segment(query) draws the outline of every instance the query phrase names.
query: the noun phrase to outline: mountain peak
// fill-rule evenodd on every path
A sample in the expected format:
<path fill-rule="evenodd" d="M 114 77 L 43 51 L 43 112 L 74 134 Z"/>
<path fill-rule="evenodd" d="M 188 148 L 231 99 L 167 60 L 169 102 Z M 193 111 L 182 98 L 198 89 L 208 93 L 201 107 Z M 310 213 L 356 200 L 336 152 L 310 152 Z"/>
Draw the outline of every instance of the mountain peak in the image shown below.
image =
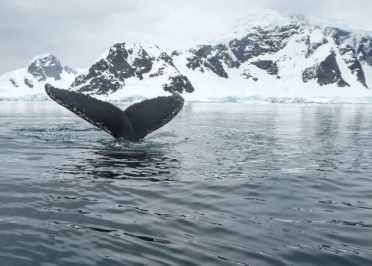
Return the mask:
<path fill-rule="evenodd" d="M 56 58 L 53 54 L 49 53 L 43 53 L 38 55 L 37 55 L 32 58 L 30 62 L 30 64 L 35 61 L 37 61 L 49 58 Z"/>
<path fill-rule="evenodd" d="M 48 78 L 52 78 L 56 80 L 60 80 L 63 69 L 63 68 L 58 58 L 51 54 L 47 53 L 46 54 L 42 54 L 37 56 L 32 59 L 27 68 L 27 72 L 31 74 L 33 76 L 39 81 L 44 81 Z"/>
<path fill-rule="evenodd" d="M 112 46 L 91 66 L 87 72 L 76 77 L 75 81 L 71 85 L 73 89 L 91 94 L 106 95 L 114 93 L 118 91 L 129 83 L 133 84 L 143 83 L 147 82 L 157 88 L 163 89 L 165 91 L 176 91 L 180 92 L 184 91 L 191 92 L 193 88 L 188 79 L 181 74 L 173 64 L 171 56 L 160 50 L 159 46 L 142 44 L 137 42 L 133 43 L 121 42 L 123 43 L 117 43 Z"/>
<path fill-rule="evenodd" d="M 259 11 L 251 12 L 237 20 L 237 22 L 232 25 L 231 29 L 237 32 L 241 31 L 245 31 L 257 26 L 262 27 L 271 27 L 284 26 L 292 23 L 293 21 L 292 17 L 284 14 L 277 11 L 268 9 L 264 9 Z"/>
<path fill-rule="evenodd" d="M 0 88 L 17 88 L 18 93 L 39 93 L 44 91 L 44 86 L 47 82 L 59 87 L 67 88 L 71 83 L 73 78 L 77 75 L 77 71 L 67 66 L 62 66 L 59 59 L 55 56 L 49 53 L 45 53 L 34 57 L 30 62 L 27 67 L 12 71 L 4 74 L 0 76 Z"/>
<path fill-rule="evenodd" d="M 97 61 L 102 60 L 100 59 L 105 59 L 114 55 L 118 55 L 119 54 L 124 53 L 125 57 L 132 56 L 140 55 L 143 51 L 147 51 L 152 54 L 156 56 L 160 55 L 162 51 L 161 50 L 157 45 L 153 45 L 137 42 L 118 42 L 113 45 L 100 56 Z"/>
<path fill-rule="evenodd" d="M 371 32 L 364 30 L 362 26 L 348 21 L 327 17 L 318 16 L 301 14 L 302 13 L 287 13 L 269 9 L 259 9 L 251 12 L 240 18 L 230 27 L 229 32 L 241 33 L 245 33 L 255 27 L 273 29 L 277 27 L 282 27 L 295 24 L 297 25 L 318 27 L 323 28 L 331 27 L 338 28 L 348 31 L 355 31 L 371 35 Z"/>

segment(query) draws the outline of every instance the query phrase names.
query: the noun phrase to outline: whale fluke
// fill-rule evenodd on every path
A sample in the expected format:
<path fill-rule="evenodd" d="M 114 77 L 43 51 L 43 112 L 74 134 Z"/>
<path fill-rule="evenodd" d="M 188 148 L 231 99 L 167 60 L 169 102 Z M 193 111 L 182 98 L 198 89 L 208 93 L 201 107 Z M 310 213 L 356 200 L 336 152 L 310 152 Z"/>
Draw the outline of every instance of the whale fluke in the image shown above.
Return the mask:
<path fill-rule="evenodd" d="M 160 128 L 174 118 L 183 107 L 184 100 L 180 94 L 176 93 L 170 96 L 163 96 L 147 100 L 131 105 L 124 111 L 117 107 L 111 104 L 77 92 L 55 88 L 46 83 L 45 90 L 49 97 L 72 112 L 94 125 L 110 134 L 116 138 L 122 138 L 129 141 L 136 141 L 141 139 L 150 133 Z"/>

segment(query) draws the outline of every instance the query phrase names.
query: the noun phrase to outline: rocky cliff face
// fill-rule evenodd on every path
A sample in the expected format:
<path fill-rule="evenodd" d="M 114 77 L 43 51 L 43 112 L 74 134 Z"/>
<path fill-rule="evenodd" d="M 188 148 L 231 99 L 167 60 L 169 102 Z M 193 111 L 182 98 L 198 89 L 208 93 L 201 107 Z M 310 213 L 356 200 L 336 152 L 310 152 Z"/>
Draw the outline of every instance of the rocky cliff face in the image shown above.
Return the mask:
<path fill-rule="evenodd" d="M 302 16 L 285 16 L 273 11 L 241 19 L 230 34 L 218 40 L 182 51 L 172 52 L 173 59 L 176 65 L 189 79 L 194 86 L 196 92 L 209 89 L 202 85 L 203 75 L 206 80 L 214 80 L 214 91 L 222 91 L 218 84 L 235 88 L 245 93 L 252 88 L 256 88 L 255 92 L 268 87 L 286 88 L 299 87 L 297 88 L 311 87 L 315 90 L 326 91 L 328 87 L 350 88 L 350 90 L 368 90 L 372 85 L 372 36 L 365 32 L 346 30 L 326 23 L 314 22 Z"/>
<path fill-rule="evenodd" d="M 304 69 L 302 78 L 305 83 L 311 80 L 316 80 L 318 84 L 322 86 L 335 83 L 339 87 L 351 86 L 343 79 L 340 70 L 336 60 L 336 54 L 332 51 L 330 55 L 329 55 L 320 63 L 308 68 Z"/>
<path fill-rule="evenodd" d="M 224 78 L 229 78 L 228 73 L 230 69 L 239 69 L 244 63 L 249 61 L 262 55 L 275 53 L 284 48 L 290 37 L 298 31 L 299 26 L 295 24 L 276 29 L 263 29 L 258 27 L 238 38 L 232 38 L 231 40 L 215 44 L 216 45 L 201 45 L 198 47 L 182 52 L 187 54 L 186 61 L 186 65 L 189 69 L 203 71 L 212 71 L 217 75 Z M 275 63 L 271 61 L 270 64 L 267 60 L 262 62 L 258 61 L 254 63 L 257 67 L 265 69 L 269 68 Z M 181 53 L 174 53 L 175 57 Z"/>
<path fill-rule="evenodd" d="M 144 80 L 153 81 L 154 87 L 159 85 L 165 90 L 171 92 L 175 91 L 182 92 L 192 92 L 194 89 L 188 79 L 178 71 L 174 65 L 171 57 L 156 46 L 146 46 L 136 43 L 131 45 L 124 43 L 117 43 L 111 47 L 105 55 L 91 66 L 87 72 L 77 77 L 72 85 L 72 89 L 89 94 L 106 95 L 111 94 L 121 89 L 125 89 L 128 82 L 140 82 Z"/>
<path fill-rule="evenodd" d="M 45 54 L 47 55 L 40 56 L 36 58 L 31 62 L 27 68 L 27 72 L 29 73 L 39 81 L 44 81 L 48 78 L 52 78 L 56 80 L 60 80 L 61 79 L 61 75 L 64 69 L 63 68 L 60 62 L 55 56 L 50 54 Z"/>

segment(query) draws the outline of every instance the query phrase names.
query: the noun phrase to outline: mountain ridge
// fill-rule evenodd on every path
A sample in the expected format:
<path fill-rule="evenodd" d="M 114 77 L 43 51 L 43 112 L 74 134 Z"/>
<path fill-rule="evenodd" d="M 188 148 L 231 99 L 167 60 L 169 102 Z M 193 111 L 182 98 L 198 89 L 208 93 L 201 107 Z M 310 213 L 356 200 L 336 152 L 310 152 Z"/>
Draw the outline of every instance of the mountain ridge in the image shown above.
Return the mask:
<path fill-rule="evenodd" d="M 372 36 L 365 31 L 344 29 L 335 27 L 325 26 L 325 22 L 317 22 L 304 16 L 284 15 L 274 11 L 265 11 L 260 14 L 241 18 L 230 33 L 218 39 L 188 48 L 167 53 L 155 45 L 148 45 L 137 43 L 118 43 L 113 46 L 83 73 L 70 72 L 71 89 L 98 97 L 110 100 L 119 100 L 129 97 L 150 97 L 176 91 L 183 93 L 187 100 L 202 100 L 221 99 L 231 97 L 251 97 L 255 96 L 276 97 L 339 97 L 370 97 L 372 85 Z M 35 71 L 28 70 L 37 79 L 41 77 L 44 83 L 46 76 L 54 78 L 57 83 L 60 77 L 52 71 L 45 76 L 34 65 Z M 58 74 L 62 69 L 56 64 Z M 62 71 L 68 72 L 68 68 L 63 67 Z M 47 66 L 43 66 L 43 71 L 47 70 Z"/>
<path fill-rule="evenodd" d="M 20 96 L 29 96 L 42 94 L 45 95 L 44 90 L 44 84 L 49 83 L 62 88 L 68 88 L 75 77 L 78 73 L 78 71 L 66 65 L 64 67 L 58 58 L 48 52 L 34 57 L 25 68 L 22 68 L 8 72 L 0 76 L 0 96 L 6 95 L 10 98 L 16 98 Z"/>

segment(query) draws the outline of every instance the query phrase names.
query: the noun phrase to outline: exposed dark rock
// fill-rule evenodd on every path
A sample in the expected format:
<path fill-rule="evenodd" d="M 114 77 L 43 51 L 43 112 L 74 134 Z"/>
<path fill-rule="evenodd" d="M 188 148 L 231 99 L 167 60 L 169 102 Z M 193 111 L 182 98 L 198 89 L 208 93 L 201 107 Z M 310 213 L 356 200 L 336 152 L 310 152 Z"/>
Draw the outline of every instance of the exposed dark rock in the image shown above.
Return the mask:
<path fill-rule="evenodd" d="M 350 37 L 351 33 L 351 32 L 343 30 L 338 28 L 332 27 L 327 27 L 325 30 L 326 34 L 331 36 L 334 40 L 337 45 L 343 44 L 342 43 L 343 41 Z"/>
<path fill-rule="evenodd" d="M 251 74 L 249 69 L 246 69 L 246 71 L 245 69 L 241 75 L 242 76 L 246 79 L 249 79 L 253 77 Z"/>
<path fill-rule="evenodd" d="M 242 76 L 246 79 L 251 79 L 255 81 L 259 80 L 257 79 L 259 78 L 255 77 L 251 74 L 249 69 L 245 69 L 241 75 Z"/>
<path fill-rule="evenodd" d="M 164 74 L 164 67 L 160 67 L 156 73 L 153 73 L 149 75 L 150 78 L 155 77 L 156 77 L 160 76 Z"/>
<path fill-rule="evenodd" d="M 24 82 L 26 85 L 27 86 L 30 88 L 33 88 L 33 84 L 32 81 L 28 80 L 30 79 L 25 78 L 24 81 Z"/>
<path fill-rule="evenodd" d="M 68 74 L 72 74 L 76 75 L 77 73 L 78 72 L 74 69 L 68 66 L 64 66 L 63 68 L 65 72 L 66 71 Z"/>
<path fill-rule="evenodd" d="M 372 66 L 372 37 L 364 37 L 360 40 L 360 44 L 358 48 L 357 53 L 359 56 L 359 60 L 366 62 L 368 65 Z"/>
<path fill-rule="evenodd" d="M 162 76 L 164 74 L 164 70 L 166 66 L 167 65 L 171 66 L 175 68 L 176 68 L 174 64 L 173 63 L 172 57 L 171 57 L 166 53 L 164 52 L 159 55 L 159 57 L 155 60 L 160 61 L 162 61 L 166 63 L 168 63 L 167 64 L 162 66 L 158 68 L 158 71 L 149 75 L 150 78 L 155 77 Z"/>
<path fill-rule="evenodd" d="M 60 80 L 61 78 L 61 74 L 63 70 L 63 68 L 59 61 L 55 56 L 51 55 L 46 55 L 46 56 L 38 58 L 31 62 L 27 69 L 28 72 L 32 75 L 39 81 L 44 81 L 48 78 L 52 78 L 56 80 Z"/>
<path fill-rule="evenodd" d="M 167 54 L 167 53 L 164 52 L 159 55 L 159 59 L 160 59 L 173 66 L 174 66 L 173 62 L 172 57 Z"/>
<path fill-rule="evenodd" d="M 149 72 L 151 69 L 153 58 L 150 58 L 146 51 L 139 47 L 139 51 L 131 65 L 127 60 L 129 56 L 133 54 L 133 49 L 126 49 L 125 43 L 118 43 L 110 48 L 108 55 L 91 66 L 87 74 L 78 76 L 72 85 L 72 87 L 79 87 L 80 92 L 93 92 L 97 94 L 105 94 L 114 92 L 121 88 L 125 83 L 125 79 L 135 76 L 142 80 L 142 74 Z"/>
<path fill-rule="evenodd" d="M 302 78 L 305 83 L 311 80 L 313 80 L 317 78 L 317 72 L 319 65 L 316 65 L 305 69 L 302 74 Z"/>
<path fill-rule="evenodd" d="M 132 66 L 135 70 L 135 74 L 139 79 L 143 79 L 143 74 L 150 72 L 152 68 L 153 62 L 156 59 L 154 58 L 149 56 L 147 52 L 143 49 L 141 47 L 140 53 L 136 55 L 136 57 L 133 62 L 132 65 Z M 132 52 L 133 51 L 129 50 L 130 54 L 132 54 Z"/>
<path fill-rule="evenodd" d="M 111 47 L 106 57 L 103 58 L 94 64 L 89 68 L 88 73 L 78 76 L 71 87 L 77 87 L 79 92 L 84 92 L 90 94 L 110 94 L 124 87 L 128 78 L 136 78 L 140 80 L 145 78 L 145 74 L 153 72 L 147 76 L 151 79 L 165 74 L 165 68 L 174 68 L 173 74 L 169 77 L 170 83 L 162 85 L 164 89 L 171 92 L 176 91 L 180 92 L 185 91 L 189 92 L 193 91 L 193 87 L 186 77 L 180 74 L 174 65 L 171 57 L 167 54 L 163 52 L 156 57 L 148 53 L 141 45 L 137 44 L 132 47 L 128 47 L 125 43 L 118 43 Z M 157 62 L 158 68 L 154 69 L 154 62 Z"/>
<path fill-rule="evenodd" d="M 365 41 L 369 38 L 364 37 L 360 40 L 358 40 L 358 37 L 353 36 L 352 32 L 347 31 L 337 28 L 326 28 L 326 32 L 333 38 L 335 42 L 338 46 L 339 51 L 342 56 L 343 61 L 346 63 L 352 74 L 356 75 L 357 79 L 364 87 L 368 88 L 366 81 L 365 75 L 360 61 L 364 61 L 372 64 L 372 52 L 370 56 L 369 54 L 371 46 L 368 41 Z M 359 53 L 359 58 L 357 57 Z"/>
<path fill-rule="evenodd" d="M 303 73 L 303 82 L 307 82 L 312 79 L 316 79 L 319 85 L 323 86 L 324 85 L 332 84 L 336 83 L 338 87 L 351 86 L 342 78 L 340 70 L 337 64 L 336 55 L 333 51 L 327 58 L 318 65 L 316 65 L 310 68 L 305 69 Z"/>
<path fill-rule="evenodd" d="M 338 48 L 342 56 L 343 54 L 343 59 L 344 61 L 347 65 L 350 70 L 351 70 L 352 74 L 356 75 L 358 81 L 362 83 L 367 89 L 368 87 L 366 81 L 365 75 L 361 64 L 357 58 L 356 53 L 354 49 L 348 45 L 347 46 L 343 48 Z"/>
<path fill-rule="evenodd" d="M 181 54 L 177 51 L 173 51 L 171 54 L 172 58 L 174 56 L 178 56 Z"/>
<path fill-rule="evenodd" d="M 173 92 L 177 92 L 181 93 L 184 91 L 190 93 L 194 91 L 194 89 L 192 85 L 185 75 L 179 75 L 178 76 L 170 77 L 170 83 L 168 84 L 164 84 L 163 87 L 165 91 Z"/>
<path fill-rule="evenodd" d="M 228 69 L 235 68 L 239 68 L 241 64 L 254 57 L 268 53 L 274 53 L 283 48 L 287 43 L 289 37 L 295 34 L 299 29 L 299 25 L 295 24 L 290 24 L 290 25 L 269 30 L 264 30 L 260 28 L 254 28 L 253 32 L 246 35 L 244 37 L 231 40 L 227 45 L 223 44 L 211 45 L 202 45 L 195 49 L 190 49 L 189 51 L 191 55 L 187 59 L 187 67 L 193 70 L 197 69 L 204 73 L 207 69 L 221 77 L 228 78 Z M 172 56 L 177 56 L 180 54 L 176 52 Z"/>
<path fill-rule="evenodd" d="M 90 67 L 87 74 L 78 76 L 73 83 L 71 87 L 77 87 L 75 86 L 84 85 L 79 88 L 79 92 L 88 92 L 99 94 L 104 94 L 108 93 L 113 92 L 119 89 L 123 84 L 117 81 L 116 78 L 121 78 L 125 75 L 117 71 L 111 66 L 107 60 L 101 59 Z M 131 71 L 130 65 L 125 70 Z M 123 73 L 128 73 L 127 71 Z"/>
<path fill-rule="evenodd" d="M 228 48 L 223 44 L 219 44 L 215 46 L 207 45 L 201 45 L 198 49 L 194 49 L 190 50 L 193 55 L 186 60 L 188 60 L 187 67 L 193 70 L 198 69 L 203 72 L 208 69 L 216 74 L 221 77 L 228 78 L 226 71 L 224 68 L 223 63 L 227 65 L 227 67 L 231 68 L 235 68 L 239 67 L 240 63 L 232 57 L 228 52 Z"/>
<path fill-rule="evenodd" d="M 235 39 L 229 42 L 229 46 L 232 52 L 239 61 L 240 63 L 245 62 L 250 59 L 257 56 L 268 53 L 274 53 L 285 47 L 287 43 L 289 37 L 297 33 L 298 33 L 299 26 L 295 24 L 293 24 L 283 27 L 279 27 L 273 30 L 263 30 L 257 27 L 254 32 L 248 34 L 244 37 L 240 39 Z"/>
<path fill-rule="evenodd" d="M 14 79 L 10 79 L 10 81 L 15 87 L 19 87 L 19 86 Z"/>
<path fill-rule="evenodd" d="M 345 82 L 341 75 L 341 73 L 336 60 L 336 56 L 335 53 L 331 53 L 324 61 L 320 63 L 317 74 L 318 74 L 318 82 L 321 86 L 330 84 L 335 83 L 337 83 L 337 86 L 342 87 L 349 86 L 349 84 Z"/>
<path fill-rule="evenodd" d="M 278 67 L 277 63 L 270 60 L 260 60 L 250 63 L 261 69 L 266 70 L 268 74 L 273 75 L 277 75 L 279 70 Z"/>

